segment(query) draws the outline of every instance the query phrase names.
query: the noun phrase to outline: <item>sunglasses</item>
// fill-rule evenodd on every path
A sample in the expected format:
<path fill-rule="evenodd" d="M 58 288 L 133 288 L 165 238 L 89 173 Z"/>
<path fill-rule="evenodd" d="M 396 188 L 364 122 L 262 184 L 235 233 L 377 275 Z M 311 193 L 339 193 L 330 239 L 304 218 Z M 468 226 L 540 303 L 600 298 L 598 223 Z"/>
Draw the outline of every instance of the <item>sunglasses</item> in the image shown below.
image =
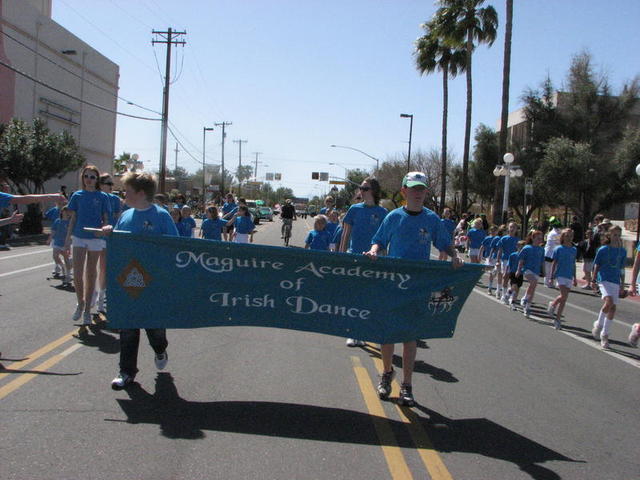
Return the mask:
<path fill-rule="evenodd" d="M 358 187 L 360 191 L 366 192 L 372 190 L 372 188 L 368 186 L 360 186 Z"/>
<path fill-rule="evenodd" d="M 83 176 L 84 179 L 88 179 L 95 180 L 97 179 L 97 176 L 93 175 L 85 174 Z"/>

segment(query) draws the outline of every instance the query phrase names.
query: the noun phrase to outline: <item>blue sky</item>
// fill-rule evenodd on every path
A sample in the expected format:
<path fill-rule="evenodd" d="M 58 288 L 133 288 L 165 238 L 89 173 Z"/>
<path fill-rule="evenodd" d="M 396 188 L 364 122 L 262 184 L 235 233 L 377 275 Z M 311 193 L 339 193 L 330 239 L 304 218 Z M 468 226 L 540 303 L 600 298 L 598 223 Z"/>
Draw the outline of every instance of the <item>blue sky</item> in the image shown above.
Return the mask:
<path fill-rule="evenodd" d="M 164 72 L 165 46 L 151 46 L 152 30 L 185 29 L 187 46 L 174 48 L 172 75 L 180 73 L 171 88 L 170 121 L 176 134 L 193 158 L 180 147 L 177 164 L 193 172 L 202 165 L 202 127 L 229 120 L 225 153 L 225 168 L 232 170 L 238 165 L 238 145 L 231 140 L 243 139 L 243 164 L 256 160 L 252 152 L 261 152 L 258 177 L 267 172 L 282 173 L 283 181 L 272 185 L 291 187 L 297 196 L 324 194 L 331 186 L 311 179 L 311 171 L 325 171 L 334 176 L 344 176 L 344 168 L 371 168 L 376 163 L 357 152 L 329 147 L 332 143 L 358 148 L 382 160 L 407 151 L 409 120 L 400 118 L 400 113 L 414 113 L 412 149 L 429 150 L 440 145 L 442 97 L 440 73 L 422 78 L 415 69 L 412 54 L 414 40 L 422 34 L 419 26 L 436 11 L 435 2 L 406 0 L 181 0 L 53 0 L 53 19 L 120 66 L 120 96 L 160 112 L 163 87 L 158 67 Z M 511 74 L 510 111 L 521 106 L 519 99 L 525 87 L 537 87 L 548 74 L 561 89 L 572 56 L 586 49 L 593 54 L 596 70 L 608 73 L 614 92 L 640 72 L 639 34 L 640 4 L 637 0 L 515 0 Z M 474 94 L 473 129 L 481 122 L 494 127 L 500 114 L 505 0 L 489 0 L 500 16 L 499 37 L 491 48 L 480 46 L 474 56 Z M 152 170 L 159 167 L 160 123 L 117 117 L 116 153 L 136 152 Z M 450 81 L 449 147 L 460 160 L 463 148 L 465 104 L 465 81 L 463 76 Z M 206 163 L 220 164 L 221 132 L 207 132 Z M 175 140 L 169 136 L 167 161 L 171 169 L 175 159 Z M 121 102 L 118 110 L 139 115 L 149 113 Z"/>

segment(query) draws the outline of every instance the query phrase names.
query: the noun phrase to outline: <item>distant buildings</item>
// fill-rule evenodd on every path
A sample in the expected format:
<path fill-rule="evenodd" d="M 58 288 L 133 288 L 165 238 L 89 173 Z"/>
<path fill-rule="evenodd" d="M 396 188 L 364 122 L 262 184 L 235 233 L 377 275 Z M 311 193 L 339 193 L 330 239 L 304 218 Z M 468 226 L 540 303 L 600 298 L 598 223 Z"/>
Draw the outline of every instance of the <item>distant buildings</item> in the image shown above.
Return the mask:
<path fill-rule="evenodd" d="M 37 116 L 45 120 L 52 132 L 69 131 L 76 139 L 88 163 L 94 164 L 103 172 L 112 172 L 115 144 L 115 136 L 119 67 L 80 39 L 51 19 L 52 0 L 0 0 L 0 60 L 46 85 L 39 84 L 29 78 L 0 65 L 0 122 L 7 123 L 13 116 L 29 122 Z M 54 179 L 46 184 L 47 191 L 57 191 L 61 185 L 67 185 L 67 191 L 77 190 L 79 178 L 75 172 L 60 179 Z M 89 104 L 101 106 L 108 110 L 97 108 Z M 65 8 L 63 3 L 56 8 Z"/>

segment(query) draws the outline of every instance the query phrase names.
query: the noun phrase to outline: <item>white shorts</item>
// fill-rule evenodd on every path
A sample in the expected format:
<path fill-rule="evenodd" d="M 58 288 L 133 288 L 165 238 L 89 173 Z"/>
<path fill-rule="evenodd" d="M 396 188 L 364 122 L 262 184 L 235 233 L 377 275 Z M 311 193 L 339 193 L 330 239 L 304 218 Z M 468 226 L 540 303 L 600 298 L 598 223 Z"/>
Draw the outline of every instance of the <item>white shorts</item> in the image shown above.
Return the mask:
<path fill-rule="evenodd" d="M 591 272 L 593 269 L 593 260 L 584 260 L 583 267 L 583 273 Z"/>
<path fill-rule="evenodd" d="M 236 231 L 236 235 L 234 239 L 234 243 L 249 243 L 249 234 L 237 233 Z"/>
<path fill-rule="evenodd" d="M 525 279 L 531 283 L 535 282 L 536 283 L 537 283 L 539 279 L 539 275 L 530 270 L 525 270 L 523 275 L 524 279 Z"/>
<path fill-rule="evenodd" d="M 480 249 L 478 248 L 473 248 L 469 249 L 469 256 L 473 257 L 477 257 L 479 255 Z"/>
<path fill-rule="evenodd" d="M 601 292 L 601 298 L 603 299 L 608 296 L 613 297 L 613 304 L 617 304 L 619 300 L 620 285 L 612 282 L 603 281 L 598 284 Z"/>
<path fill-rule="evenodd" d="M 72 236 L 72 248 L 85 248 L 89 251 L 101 251 L 106 248 L 106 240 L 99 238 L 83 238 Z"/>
<path fill-rule="evenodd" d="M 560 277 L 556 277 L 556 283 L 558 287 L 562 286 L 564 287 L 571 288 L 573 284 L 573 278 Z"/>
<path fill-rule="evenodd" d="M 507 275 L 508 265 L 508 259 L 506 259 L 502 261 L 501 267 L 501 271 L 502 275 Z"/>

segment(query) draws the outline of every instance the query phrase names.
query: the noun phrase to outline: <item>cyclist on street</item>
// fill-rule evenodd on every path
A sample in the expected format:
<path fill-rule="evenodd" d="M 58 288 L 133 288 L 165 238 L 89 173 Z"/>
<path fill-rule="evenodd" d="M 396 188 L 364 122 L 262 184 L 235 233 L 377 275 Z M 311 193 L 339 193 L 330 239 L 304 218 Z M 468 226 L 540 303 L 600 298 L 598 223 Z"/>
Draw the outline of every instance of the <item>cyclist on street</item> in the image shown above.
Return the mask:
<path fill-rule="evenodd" d="M 290 225 L 290 233 L 292 230 L 292 224 L 293 220 L 297 220 L 295 209 L 291 202 L 291 199 L 286 199 L 285 204 L 282 208 L 281 211 L 282 226 L 281 227 L 281 238 L 284 238 L 284 233 L 285 225 Z"/>

